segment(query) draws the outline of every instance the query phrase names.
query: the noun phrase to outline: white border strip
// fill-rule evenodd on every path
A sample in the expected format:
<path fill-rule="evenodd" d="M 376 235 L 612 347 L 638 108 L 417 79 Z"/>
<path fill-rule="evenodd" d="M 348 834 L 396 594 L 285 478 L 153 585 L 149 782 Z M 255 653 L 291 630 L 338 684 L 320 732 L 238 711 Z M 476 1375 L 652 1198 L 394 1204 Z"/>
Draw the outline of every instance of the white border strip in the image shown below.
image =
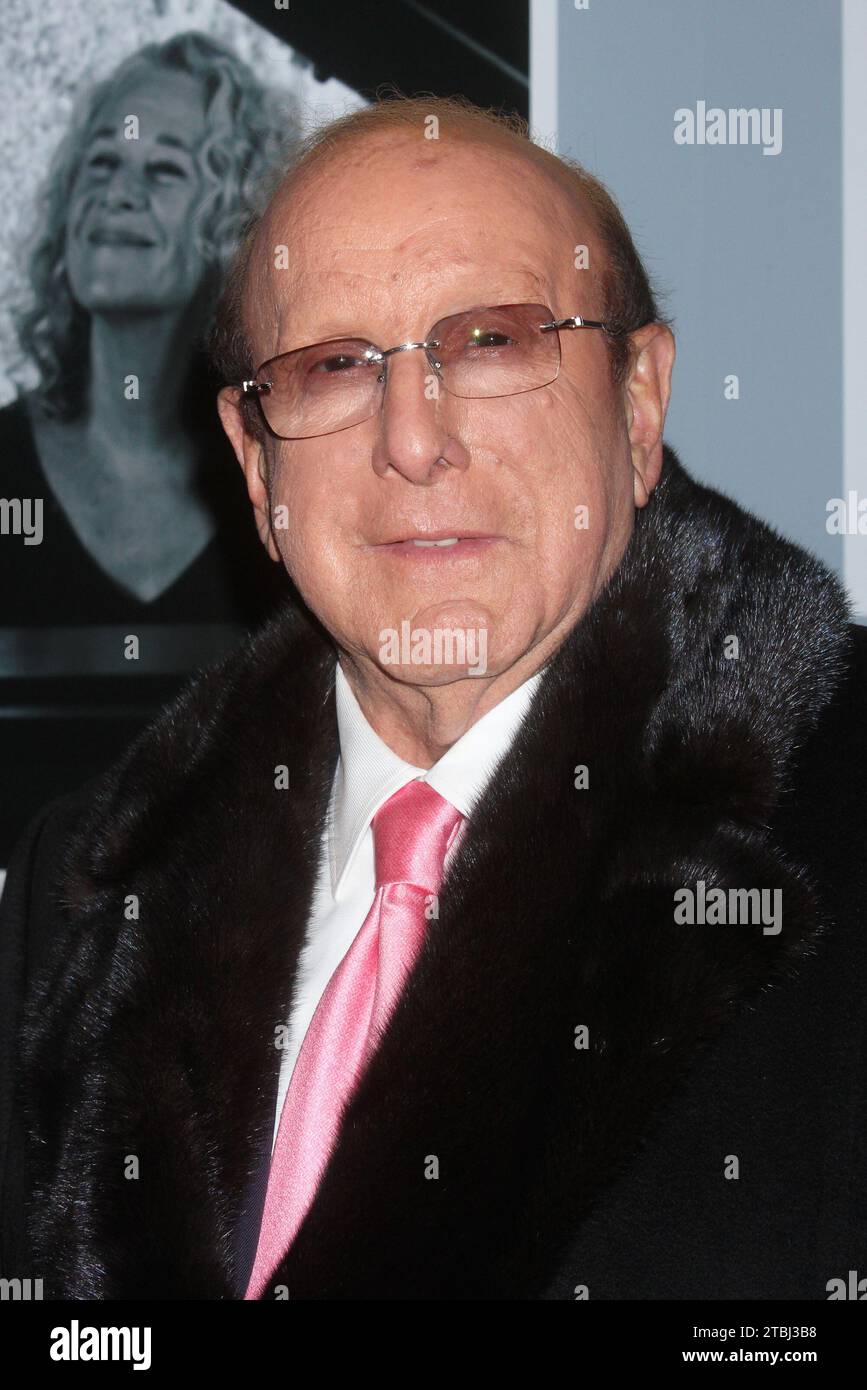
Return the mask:
<path fill-rule="evenodd" d="M 530 46 L 529 61 L 530 83 L 530 125 L 532 136 L 556 152 L 558 145 L 558 0 L 530 0 Z"/>
<path fill-rule="evenodd" d="M 842 241 L 843 385 L 843 497 L 854 491 L 862 498 L 867 492 L 867 446 L 863 423 L 867 376 L 867 276 L 864 265 L 867 242 L 867 81 L 867 4 L 862 0 L 842 0 Z M 867 621 L 867 535 L 845 535 L 843 561 L 845 581 L 853 602 L 854 616 L 860 621 Z"/>

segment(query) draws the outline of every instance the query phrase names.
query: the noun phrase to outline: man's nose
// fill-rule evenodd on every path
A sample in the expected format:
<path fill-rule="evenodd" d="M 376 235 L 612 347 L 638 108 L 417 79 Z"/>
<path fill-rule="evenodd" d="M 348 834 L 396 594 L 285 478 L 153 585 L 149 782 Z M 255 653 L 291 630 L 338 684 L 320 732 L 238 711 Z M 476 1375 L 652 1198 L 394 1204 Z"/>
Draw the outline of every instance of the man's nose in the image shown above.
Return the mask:
<path fill-rule="evenodd" d="M 466 466 L 469 458 L 460 442 L 449 434 L 446 422 L 445 393 L 437 375 L 422 348 L 393 354 L 385 360 L 386 382 L 373 458 L 374 470 L 382 476 L 390 465 L 412 482 L 423 484 L 436 478 L 439 471 L 438 462 L 443 459 L 454 466 Z"/>

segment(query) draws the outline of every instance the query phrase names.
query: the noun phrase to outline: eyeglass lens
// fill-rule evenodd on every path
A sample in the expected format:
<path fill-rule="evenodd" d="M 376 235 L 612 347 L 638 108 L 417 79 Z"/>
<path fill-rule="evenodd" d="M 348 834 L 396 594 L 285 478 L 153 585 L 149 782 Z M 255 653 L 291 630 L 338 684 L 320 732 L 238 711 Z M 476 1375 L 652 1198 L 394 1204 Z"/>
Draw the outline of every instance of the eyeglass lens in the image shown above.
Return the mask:
<path fill-rule="evenodd" d="M 470 310 L 441 319 L 426 336 L 432 346 L 425 349 L 432 375 L 449 394 L 468 399 L 490 398 L 522 393 L 551 383 L 557 376 L 560 364 L 560 346 L 557 332 L 539 332 L 541 324 L 552 321 L 551 311 L 546 305 L 520 304 Z M 319 343 L 278 356 L 263 364 L 258 376 L 272 386 L 259 397 L 268 424 L 276 435 L 286 438 L 306 438 L 334 432 L 371 417 L 379 410 L 389 362 L 378 356 L 378 348 L 363 339 L 348 338 Z"/>

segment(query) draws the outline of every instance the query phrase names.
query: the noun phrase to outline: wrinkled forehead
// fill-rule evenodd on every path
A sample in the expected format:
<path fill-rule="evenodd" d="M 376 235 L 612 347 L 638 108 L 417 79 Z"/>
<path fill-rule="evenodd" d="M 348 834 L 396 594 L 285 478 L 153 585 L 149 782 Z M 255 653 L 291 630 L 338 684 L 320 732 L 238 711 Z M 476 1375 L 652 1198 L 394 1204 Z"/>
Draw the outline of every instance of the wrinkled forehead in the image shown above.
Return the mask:
<path fill-rule="evenodd" d="M 575 271 L 575 246 L 580 241 L 596 250 L 595 231 L 571 189 L 533 158 L 503 143 L 429 142 L 404 134 L 337 153 L 279 190 L 264 217 L 252 253 L 245 299 L 246 326 L 261 357 L 325 337 L 353 332 L 376 338 L 423 334 L 438 317 L 481 303 L 544 302 L 561 313 L 590 312 L 588 273 Z"/>

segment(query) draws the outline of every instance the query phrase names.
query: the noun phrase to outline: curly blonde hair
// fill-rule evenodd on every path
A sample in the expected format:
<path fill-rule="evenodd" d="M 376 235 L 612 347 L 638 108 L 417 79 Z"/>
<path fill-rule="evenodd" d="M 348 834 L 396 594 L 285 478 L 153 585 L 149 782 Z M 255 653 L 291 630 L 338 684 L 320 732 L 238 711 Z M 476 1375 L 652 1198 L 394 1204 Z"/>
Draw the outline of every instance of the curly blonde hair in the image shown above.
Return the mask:
<path fill-rule="evenodd" d="M 17 314 L 19 344 L 39 368 L 40 380 L 32 395 L 47 415 L 66 421 L 76 418 L 84 409 L 89 373 L 89 313 L 76 302 L 68 279 L 65 252 L 67 215 L 71 191 L 91 125 L 103 103 L 145 71 L 175 71 L 189 74 L 201 82 L 205 91 L 207 132 L 195 153 L 205 187 L 189 231 L 208 267 L 206 278 L 216 292 L 241 231 L 268 198 L 267 175 L 301 133 L 296 109 L 260 84 L 251 69 L 227 46 L 205 34 L 189 30 L 161 44 L 150 43 L 127 58 L 109 76 L 87 92 L 57 150 L 37 199 L 35 244 L 26 267 L 31 299 Z"/>

